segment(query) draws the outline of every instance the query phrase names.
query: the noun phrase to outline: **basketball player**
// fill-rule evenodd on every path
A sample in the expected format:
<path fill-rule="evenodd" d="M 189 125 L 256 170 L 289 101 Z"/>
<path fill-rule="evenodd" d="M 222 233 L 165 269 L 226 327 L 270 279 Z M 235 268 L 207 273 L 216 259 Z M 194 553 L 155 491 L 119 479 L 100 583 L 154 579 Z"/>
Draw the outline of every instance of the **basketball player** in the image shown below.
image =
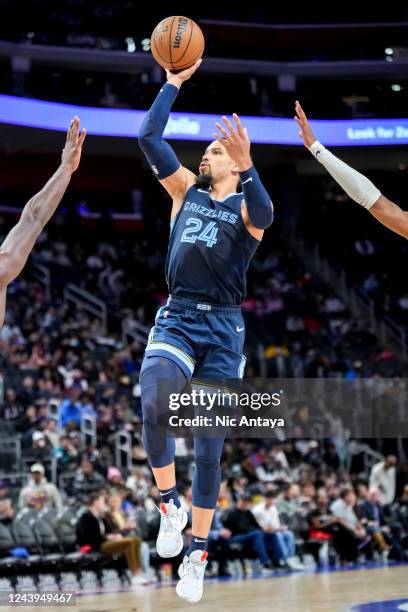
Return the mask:
<path fill-rule="evenodd" d="M 80 161 L 82 148 L 86 135 L 85 129 L 79 134 L 80 121 L 78 117 L 74 117 L 71 121 L 68 129 L 66 142 L 62 154 L 60 166 L 41 191 L 31 198 L 25 206 L 23 210 L 19 221 L 11 230 L 0 247 L 0 328 L 3 324 L 5 313 L 7 287 L 20 273 L 24 267 L 29 255 L 32 250 L 36 240 L 57 208 L 70 182 L 72 173 L 78 168 Z"/>
<path fill-rule="evenodd" d="M 158 310 L 145 353 L 140 376 L 144 425 L 143 440 L 161 497 L 161 523 L 156 545 L 159 556 L 168 558 L 178 555 L 183 547 L 182 531 L 188 518 L 181 508 L 176 489 L 174 458 L 175 439 L 159 431 L 155 425 L 157 413 L 157 380 L 170 378 L 180 391 L 193 375 L 201 379 L 237 378 L 243 376 L 245 359 L 243 355 L 244 323 L 240 307 L 246 292 L 246 271 L 266 229 L 273 222 L 273 205 L 250 158 L 250 143 L 246 129 L 234 113 L 234 124 L 223 116 L 224 125 L 217 123 L 218 132 L 214 134 L 215 140 L 207 146 L 196 174 L 181 165 L 173 150 L 162 137 L 173 104 L 183 83 L 190 78 L 200 65 L 201 59 L 194 66 L 177 74 L 167 73 L 167 82 L 162 88 L 142 123 L 139 143 L 154 173 L 172 199 L 169 246 L 166 264 L 166 274 L 170 295 L 166 305 Z M 207 540 L 220 488 L 220 460 L 224 438 L 195 438 L 194 445 L 196 466 L 193 478 L 192 542 L 179 569 L 178 596 L 192 603 L 202 598 L 207 552 Z M 243 192 L 237 193 L 239 183 Z"/>
<path fill-rule="evenodd" d="M 388 228 L 408 239 L 408 211 L 404 211 L 396 204 L 384 196 L 371 181 L 335 156 L 317 140 L 309 124 L 306 116 L 299 102 L 296 101 L 295 108 L 296 114 L 294 118 L 300 129 L 299 135 L 303 138 L 305 146 L 327 170 L 348 195 L 352 199 L 365 208 L 381 223 Z"/>

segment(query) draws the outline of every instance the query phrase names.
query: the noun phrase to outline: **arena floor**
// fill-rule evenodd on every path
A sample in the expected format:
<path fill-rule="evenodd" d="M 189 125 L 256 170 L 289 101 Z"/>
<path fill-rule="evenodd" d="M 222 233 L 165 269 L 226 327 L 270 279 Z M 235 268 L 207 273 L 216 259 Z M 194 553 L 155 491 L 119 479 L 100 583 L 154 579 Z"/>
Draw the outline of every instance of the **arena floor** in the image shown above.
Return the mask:
<path fill-rule="evenodd" d="M 106 587 L 102 590 L 77 595 L 76 609 L 85 612 L 155 612 L 160 609 L 169 612 L 192 609 L 202 612 L 213 612 L 217 609 L 221 612 L 263 612 L 267 610 L 278 612 L 375 612 L 408 611 L 408 564 L 393 566 L 378 566 L 352 570 L 343 570 L 327 572 L 295 573 L 288 575 L 241 579 L 229 579 L 223 580 L 209 579 L 206 584 L 203 600 L 194 606 L 180 601 L 175 594 L 174 585 L 140 587 L 136 590 L 114 589 Z M 49 612 L 62 608 L 48 607 L 44 608 Z M 20 610 L 33 610 L 33 608 L 19 607 Z"/>

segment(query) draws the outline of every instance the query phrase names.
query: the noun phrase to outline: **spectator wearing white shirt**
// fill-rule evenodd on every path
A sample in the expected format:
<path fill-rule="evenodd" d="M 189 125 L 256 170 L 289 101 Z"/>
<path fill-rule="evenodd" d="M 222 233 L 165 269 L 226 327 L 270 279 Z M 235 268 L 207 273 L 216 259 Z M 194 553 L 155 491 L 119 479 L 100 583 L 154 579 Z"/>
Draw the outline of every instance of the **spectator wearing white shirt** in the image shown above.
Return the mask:
<path fill-rule="evenodd" d="M 369 483 L 369 488 L 377 488 L 381 494 L 383 504 L 386 505 L 393 503 L 396 491 L 396 470 L 397 460 L 394 455 L 388 455 L 385 460 L 380 462 L 373 466 L 370 476 Z"/>
<path fill-rule="evenodd" d="M 356 514 L 355 509 L 357 498 L 353 489 L 345 488 L 340 493 L 340 497 L 331 504 L 330 509 L 333 515 L 337 520 L 340 525 L 347 529 L 352 538 L 347 543 L 344 541 L 347 551 L 343 550 L 344 558 L 350 561 L 355 561 L 359 551 L 363 552 L 367 548 L 366 552 L 370 552 L 369 549 L 372 536 L 368 536 L 366 531 L 359 520 Z"/>
<path fill-rule="evenodd" d="M 252 508 L 252 512 L 263 531 L 267 547 L 272 549 L 276 554 L 279 563 L 289 566 L 292 569 L 304 569 L 304 567 L 296 558 L 295 538 L 294 533 L 281 523 L 278 510 L 276 506 L 277 494 L 275 491 L 268 491 L 265 495 L 265 500 Z"/>

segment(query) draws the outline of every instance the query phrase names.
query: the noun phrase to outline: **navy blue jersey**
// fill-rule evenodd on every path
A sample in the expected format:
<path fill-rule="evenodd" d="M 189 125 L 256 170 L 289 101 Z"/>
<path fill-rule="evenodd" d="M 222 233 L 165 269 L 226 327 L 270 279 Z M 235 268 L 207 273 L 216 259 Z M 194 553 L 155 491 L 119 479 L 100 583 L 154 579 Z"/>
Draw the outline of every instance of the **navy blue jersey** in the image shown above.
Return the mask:
<path fill-rule="evenodd" d="M 246 293 L 246 273 L 250 262 L 260 242 L 250 235 L 243 222 L 241 215 L 241 203 L 244 195 L 237 193 L 231 194 L 222 201 L 213 200 L 209 192 L 192 185 L 187 192 L 182 207 L 172 223 L 166 265 L 166 277 L 171 295 L 212 303 L 238 305 L 244 300 Z"/>

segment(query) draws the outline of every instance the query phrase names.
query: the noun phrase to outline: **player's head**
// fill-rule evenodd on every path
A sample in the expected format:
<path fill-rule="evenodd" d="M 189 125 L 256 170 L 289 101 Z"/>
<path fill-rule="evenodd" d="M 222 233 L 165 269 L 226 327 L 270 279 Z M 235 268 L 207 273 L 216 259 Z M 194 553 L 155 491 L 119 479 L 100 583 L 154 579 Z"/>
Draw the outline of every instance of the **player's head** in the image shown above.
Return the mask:
<path fill-rule="evenodd" d="M 230 178 L 237 187 L 239 183 L 239 172 L 236 163 L 231 159 L 224 146 L 216 140 L 208 145 L 204 152 L 199 168 L 199 175 L 198 182 L 208 187 L 213 184 Z"/>

